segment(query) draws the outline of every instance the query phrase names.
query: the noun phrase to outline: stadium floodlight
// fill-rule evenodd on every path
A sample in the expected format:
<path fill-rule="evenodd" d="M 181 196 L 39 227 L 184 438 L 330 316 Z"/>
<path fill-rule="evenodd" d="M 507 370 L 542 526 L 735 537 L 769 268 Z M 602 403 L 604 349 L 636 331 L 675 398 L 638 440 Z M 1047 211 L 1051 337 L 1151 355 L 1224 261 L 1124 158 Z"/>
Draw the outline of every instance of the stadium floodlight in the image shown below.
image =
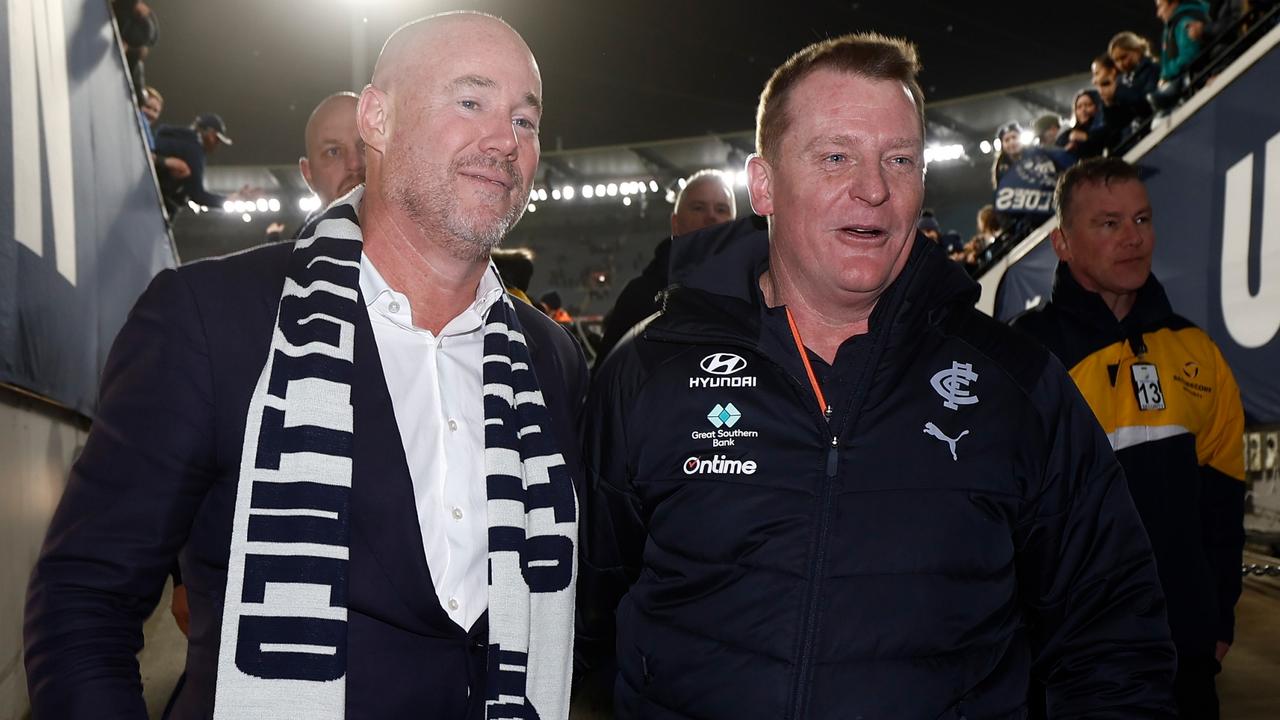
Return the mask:
<path fill-rule="evenodd" d="M 306 213 L 312 212 L 316 210 L 320 207 L 320 199 L 314 194 L 309 196 L 305 196 L 299 199 L 298 204 L 300 210 Z"/>
<path fill-rule="evenodd" d="M 551 199 L 559 201 L 562 197 L 561 190 L 557 188 L 552 190 L 551 195 Z"/>
<path fill-rule="evenodd" d="M 964 146 L 960 144 L 952 144 L 948 145 L 932 145 L 925 148 L 924 153 L 924 157 L 927 164 L 940 161 L 948 161 L 960 159 L 964 156 Z"/>
<path fill-rule="evenodd" d="M 594 187 L 595 196 L 599 197 L 603 197 L 606 193 L 606 188 L 604 184 L 596 184 Z"/>
<path fill-rule="evenodd" d="M 659 186 L 656 180 L 650 180 L 649 185 L 649 190 L 652 192 L 658 192 Z"/>
<path fill-rule="evenodd" d="M 618 185 L 615 183 L 609 183 L 606 188 L 606 193 L 609 197 L 613 197 L 617 196 L 618 192 Z"/>
<path fill-rule="evenodd" d="M 243 222 L 247 223 L 251 222 L 251 215 L 247 212 L 242 214 L 241 218 Z"/>
<path fill-rule="evenodd" d="M 1020 134 L 1019 138 L 1024 146 L 1030 145 L 1034 140 L 1035 136 L 1033 132 L 1029 130 L 1023 130 Z"/>
<path fill-rule="evenodd" d="M 281 208 L 281 204 L 279 200 L 273 197 L 268 200 L 268 209 L 272 212 L 279 212 Z"/>
<path fill-rule="evenodd" d="M 993 149 L 992 143 L 984 139 L 979 146 L 980 151 L 984 154 L 990 154 Z"/>
<path fill-rule="evenodd" d="M 269 204 L 265 198 L 258 198 L 255 203 L 256 209 L 260 212 L 265 212 L 269 209 Z"/>
<path fill-rule="evenodd" d="M 561 191 L 561 194 L 564 200 L 572 200 L 575 195 L 575 188 L 571 186 L 564 186 Z"/>
<path fill-rule="evenodd" d="M 631 199 L 629 196 L 623 198 L 623 202 L 624 206 L 630 206 L 632 203 Z"/>
<path fill-rule="evenodd" d="M 224 212 L 229 213 L 233 212 L 235 209 L 235 204 L 232 200 L 228 200 L 223 203 L 223 208 Z"/>
<path fill-rule="evenodd" d="M 527 208 L 528 212 L 533 213 L 537 211 L 537 207 L 534 203 L 530 202 Z"/>
<path fill-rule="evenodd" d="M 590 185 L 584 185 L 581 189 L 581 193 L 583 197 L 587 199 L 591 199 L 595 194 L 594 188 Z"/>
<path fill-rule="evenodd" d="M 685 189 L 687 185 L 687 179 L 682 177 L 678 181 L 678 185 L 681 190 Z"/>

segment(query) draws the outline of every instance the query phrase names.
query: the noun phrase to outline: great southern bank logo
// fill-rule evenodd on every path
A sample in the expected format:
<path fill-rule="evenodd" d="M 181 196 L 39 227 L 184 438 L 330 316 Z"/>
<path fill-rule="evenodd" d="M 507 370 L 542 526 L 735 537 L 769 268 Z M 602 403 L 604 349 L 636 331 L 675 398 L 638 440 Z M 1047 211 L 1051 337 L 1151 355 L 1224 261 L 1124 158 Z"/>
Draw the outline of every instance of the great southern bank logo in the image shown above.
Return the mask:
<path fill-rule="evenodd" d="M 689 377 L 689 388 L 751 387 L 756 387 L 756 376 L 736 376 L 747 367 L 747 361 L 742 357 L 734 353 L 720 352 L 707 355 L 700 361 L 700 368 L 713 377 Z"/>
<path fill-rule="evenodd" d="M 708 413 L 707 418 L 712 425 L 717 428 L 726 427 L 731 428 L 737 423 L 741 416 L 740 411 L 731 403 L 725 405 L 718 404 Z"/>
<path fill-rule="evenodd" d="M 735 460 L 729 459 L 722 455 L 715 455 L 710 459 L 691 456 L 683 463 L 683 470 L 686 475 L 705 474 L 740 475 L 754 475 L 757 469 L 756 461 L 750 460 Z"/>

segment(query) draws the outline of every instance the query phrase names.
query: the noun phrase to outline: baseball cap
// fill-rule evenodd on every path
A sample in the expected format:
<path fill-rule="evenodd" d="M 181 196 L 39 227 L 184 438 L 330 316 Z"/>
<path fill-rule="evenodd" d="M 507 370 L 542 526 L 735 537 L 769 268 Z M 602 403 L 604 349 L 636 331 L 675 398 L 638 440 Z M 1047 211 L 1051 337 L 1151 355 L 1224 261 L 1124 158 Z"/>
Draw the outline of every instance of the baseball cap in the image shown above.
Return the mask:
<path fill-rule="evenodd" d="M 940 232 L 940 225 L 935 216 L 931 214 L 925 214 L 918 220 L 917 227 L 920 230 L 930 230 Z"/>
<path fill-rule="evenodd" d="M 220 142 L 226 145 L 232 145 L 233 141 L 226 134 L 226 126 L 224 121 L 218 114 L 212 113 L 208 113 L 197 116 L 194 125 L 197 129 L 211 129 L 215 131 Z"/>

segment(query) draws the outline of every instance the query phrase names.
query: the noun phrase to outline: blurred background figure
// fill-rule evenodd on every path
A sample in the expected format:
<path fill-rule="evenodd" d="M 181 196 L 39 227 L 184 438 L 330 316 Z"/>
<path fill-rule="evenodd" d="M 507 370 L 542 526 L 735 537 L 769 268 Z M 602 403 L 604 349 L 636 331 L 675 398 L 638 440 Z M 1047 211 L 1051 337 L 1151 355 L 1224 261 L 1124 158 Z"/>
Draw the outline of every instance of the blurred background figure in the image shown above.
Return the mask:
<path fill-rule="evenodd" d="M 1133 32 L 1123 31 L 1114 36 L 1109 43 L 1108 52 L 1118 72 L 1116 94 L 1116 102 L 1130 109 L 1138 120 L 1149 118 L 1154 112 L 1147 97 L 1156 90 L 1160 75 L 1160 67 L 1153 57 L 1150 42 Z"/>
<path fill-rule="evenodd" d="M 1061 131 L 1061 120 L 1057 114 L 1051 113 L 1039 116 L 1033 124 L 1033 131 L 1036 137 L 1036 141 L 1039 145 L 1046 146 L 1054 145 Z"/>
<path fill-rule="evenodd" d="M 676 197 L 671 219 L 671 236 L 662 240 L 655 249 L 653 259 L 637 277 L 628 282 L 620 294 L 613 308 L 604 318 L 602 337 L 595 360 L 595 367 L 599 365 L 612 349 L 634 326 L 661 309 L 658 297 L 668 287 L 670 250 L 672 238 L 732 220 L 736 217 L 736 202 L 732 185 L 724 174 L 716 170 L 704 169 L 692 174 Z"/>
<path fill-rule="evenodd" d="M 498 271 L 507 291 L 514 297 L 532 306 L 537 307 L 528 294 L 534 269 L 534 256 L 531 250 L 523 248 L 497 249 L 491 252 L 491 258 Z"/>
<path fill-rule="evenodd" d="M 364 146 L 357 127 L 356 113 L 358 95 L 348 92 L 339 92 L 325 98 L 313 110 L 304 129 L 304 156 L 299 159 L 298 167 L 307 185 L 319 200 L 319 206 L 304 219 L 294 234 L 294 238 L 316 217 L 335 200 L 344 196 L 357 186 L 364 183 L 366 170 Z M 285 227 L 283 223 L 271 223 L 267 228 L 267 239 L 272 242 L 282 240 Z"/>
<path fill-rule="evenodd" d="M 1074 98 L 1072 126 L 1062 130 L 1057 139 L 1055 144 L 1073 154 L 1078 160 L 1101 155 L 1106 146 L 1106 130 L 1101 97 L 1095 89 L 1085 89 L 1078 92 Z"/>
<path fill-rule="evenodd" d="M 226 135 L 226 125 L 218 114 L 208 113 L 198 116 L 189 128 L 162 124 L 155 128 L 156 150 L 157 156 L 174 157 L 183 160 L 189 171 L 183 178 L 166 172 L 159 177 L 161 189 L 167 211 L 171 218 L 188 202 L 207 207 L 221 207 L 231 196 L 219 195 L 204 189 L 204 173 L 207 156 L 223 145 L 232 145 L 232 140 Z"/>
<path fill-rule="evenodd" d="M 145 103 L 145 80 L 144 63 L 152 47 L 156 44 L 159 34 L 159 25 L 158 18 L 148 5 L 140 0 L 113 0 L 112 7 L 129 67 L 136 100 L 140 106 Z"/>

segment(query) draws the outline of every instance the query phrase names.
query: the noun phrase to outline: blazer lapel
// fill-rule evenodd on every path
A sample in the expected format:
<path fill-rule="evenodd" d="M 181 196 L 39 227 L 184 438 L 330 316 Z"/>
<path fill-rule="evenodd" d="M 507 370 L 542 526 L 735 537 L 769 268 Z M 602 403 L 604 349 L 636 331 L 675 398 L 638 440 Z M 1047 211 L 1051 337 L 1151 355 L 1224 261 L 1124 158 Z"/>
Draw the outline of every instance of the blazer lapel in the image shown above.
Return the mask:
<path fill-rule="evenodd" d="M 453 625 L 439 604 L 423 547 L 411 477 L 376 344 L 367 314 L 362 314 L 355 331 L 355 377 L 353 385 L 353 421 L 354 425 L 353 488 L 351 495 L 352 561 L 356 561 L 357 542 L 362 541 L 409 608 L 425 622 L 438 627 Z"/>

